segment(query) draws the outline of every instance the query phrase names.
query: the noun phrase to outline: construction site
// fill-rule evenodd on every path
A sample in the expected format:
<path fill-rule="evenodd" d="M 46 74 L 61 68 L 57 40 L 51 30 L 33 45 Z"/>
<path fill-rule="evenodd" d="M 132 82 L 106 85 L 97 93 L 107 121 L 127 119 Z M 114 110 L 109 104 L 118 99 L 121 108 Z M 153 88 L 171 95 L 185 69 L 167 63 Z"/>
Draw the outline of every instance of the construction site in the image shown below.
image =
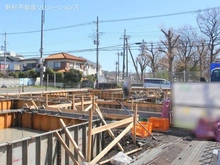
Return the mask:
<path fill-rule="evenodd" d="M 218 160 L 218 150 L 220 146 L 217 139 L 212 140 L 206 139 L 198 140 L 189 125 L 183 125 L 192 121 L 189 116 L 193 116 L 189 110 L 185 119 L 183 114 L 179 119 L 178 115 L 182 112 L 178 106 L 178 100 L 171 103 L 170 99 L 179 93 L 177 86 L 173 92 L 171 89 L 152 89 L 150 88 L 132 87 L 130 98 L 124 99 L 122 89 L 83 89 L 52 91 L 39 92 L 5 93 L 0 95 L 0 133 L 0 165 L 30 165 L 34 164 L 39 165 L 45 164 L 52 165 L 77 165 L 86 164 L 90 165 L 103 164 L 129 164 L 134 165 L 151 164 L 155 165 L 182 164 L 216 164 Z M 179 113 L 175 116 L 175 110 Z M 186 123 L 182 124 L 183 119 Z M 179 89 L 183 89 L 182 85 Z"/>

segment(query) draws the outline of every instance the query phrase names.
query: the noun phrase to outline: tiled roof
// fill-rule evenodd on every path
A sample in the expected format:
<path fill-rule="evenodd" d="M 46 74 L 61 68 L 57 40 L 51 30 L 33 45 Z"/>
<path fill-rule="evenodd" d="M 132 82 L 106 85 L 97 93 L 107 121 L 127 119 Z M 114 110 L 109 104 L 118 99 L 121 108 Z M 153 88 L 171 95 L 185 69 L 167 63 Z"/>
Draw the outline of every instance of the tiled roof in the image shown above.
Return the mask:
<path fill-rule="evenodd" d="M 62 52 L 60 53 L 52 54 L 45 58 L 45 60 L 50 60 L 63 59 L 67 59 L 79 61 L 86 62 L 86 59 L 71 55 L 67 53 Z"/>
<path fill-rule="evenodd" d="M 20 62 L 21 61 L 20 58 L 11 56 L 6 56 L 5 60 L 9 62 Z M 0 61 L 4 61 L 4 56 L 0 56 Z"/>
<path fill-rule="evenodd" d="M 26 58 L 20 60 L 22 61 L 38 61 L 39 58 L 33 57 L 35 58 Z"/>

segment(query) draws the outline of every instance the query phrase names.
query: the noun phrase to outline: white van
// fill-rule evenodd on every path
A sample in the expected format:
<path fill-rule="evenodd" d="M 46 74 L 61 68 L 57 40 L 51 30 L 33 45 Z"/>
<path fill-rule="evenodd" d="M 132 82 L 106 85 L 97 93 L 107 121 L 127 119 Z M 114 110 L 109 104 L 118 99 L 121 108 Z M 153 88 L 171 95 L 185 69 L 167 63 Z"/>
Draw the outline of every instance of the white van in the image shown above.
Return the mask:
<path fill-rule="evenodd" d="M 144 81 L 143 87 L 145 88 L 149 87 L 164 88 L 171 88 L 171 83 L 165 79 L 157 78 L 145 78 Z"/>

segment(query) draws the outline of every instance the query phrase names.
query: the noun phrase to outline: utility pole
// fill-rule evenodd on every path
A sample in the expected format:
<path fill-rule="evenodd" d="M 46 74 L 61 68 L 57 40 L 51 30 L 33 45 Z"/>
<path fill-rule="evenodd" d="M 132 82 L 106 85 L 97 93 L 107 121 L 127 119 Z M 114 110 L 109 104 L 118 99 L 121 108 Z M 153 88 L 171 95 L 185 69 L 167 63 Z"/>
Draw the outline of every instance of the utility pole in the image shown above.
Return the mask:
<path fill-rule="evenodd" d="M 41 42 L 40 46 L 41 44 L 40 51 L 40 63 L 39 61 L 40 65 L 40 86 L 44 85 L 43 84 L 43 80 L 44 74 L 43 76 L 44 72 L 43 59 L 43 33 L 44 29 L 42 28 L 44 28 L 45 16 L 45 0 L 44 0 L 44 4 L 43 8 L 41 12 Z"/>
<path fill-rule="evenodd" d="M 120 53 L 118 51 L 118 64 L 117 62 L 118 66 L 118 72 L 117 70 L 118 74 L 118 78 L 117 81 L 119 84 L 120 74 L 120 60 L 119 59 Z"/>
<path fill-rule="evenodd" d="M 128 77 L 128 37 L 127 35 L 125 39 L 126 41 L 126 77 Z"/>
<path fill-rule="evenodd" d="M 115 73 L 116 77 L 115 81 L 117 84 L 118 80 L 118 62 L 116 60 L 115 66 L 116 64 L 116 68 Z"/>
<path fill-rule="evenodd" d="M 7 46 L 7 34 L 5 31 L 4 36 L 4 74 L 6 74 L 6 60 Z"/>
<path fill-rule="evenodd" d="M 118 54 L 118 83 L 120 80 L 120 58 L 119 57 L 124 55 L 123 54 L 122 51 L 120 54 L 118 51 L 117 56 Z"/>
<path fill-rule="evenodd" d="M 127 41 L 129 37 L 129 36 L 126 35 L 126 29 L 124 29 L 123 42 L 123 60 L 122 75 L 122 79 L 123 79 L 126 77 L 124 76 L 128 77 L 128 43 L 127 45 L 128 42 Z M 125 73 L 125 68 L 126 70 L 126 75 Z"/>
<path fill-rule="evenodd" d="M 100 34 L 104 34 L 101 32 L 99 32 L 99 19 L 97 16 L 97 21 L 94 21 L 94 22 L 96 25 L 96 31 L 94 36 L 94 33 L 91 37 L 93 38 L 93 41 L 96 46 L 96 88 L 99 88 L 99 72 L 100 68 L 99 61 L 99 48 L 100 40 L 99 42 Z"/>
<path fill-rule="evenodd" d="M 96 37 L 96 87 L 99 88 L 99 20 L 97 16 L 96 26 L 97 26 L 96 35 L 97 39 Z"/>
<path fill-rule="evenodd" d="M 123 69 L 122 78 L 124 81 L 125 73 L 125 45 L 126 39 L 125 41 L 126 35 L 126 29 L 124 29 L 123 43 Z"/>
<path fill-rule="evenodd" d="M 134 66 L 135 67 L 136 73 L 140 82 L 141 82 L 141 80 L 138 70 L 138 68 L 133 57 L 130 47 L 127 42 L 129 52 Z M 138 44 L 139 44 L 139 43 L 138 42 Z"/>

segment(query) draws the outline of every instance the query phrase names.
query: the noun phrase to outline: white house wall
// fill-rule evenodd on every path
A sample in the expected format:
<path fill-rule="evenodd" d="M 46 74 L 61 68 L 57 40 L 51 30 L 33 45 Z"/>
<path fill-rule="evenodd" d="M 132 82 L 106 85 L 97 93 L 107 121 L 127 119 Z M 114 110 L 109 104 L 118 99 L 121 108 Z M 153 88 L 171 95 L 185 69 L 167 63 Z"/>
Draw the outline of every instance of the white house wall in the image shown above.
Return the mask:
<path fill-rule="evenodd" d="M 84 65 L 84 62 L 78 61 L 64 60 L 47 60 L 46 63 L 47 67 L 53 69 L 60 69 L 58 68 L 54 68 L 54 63 L 57 62 L 61 62 L 74 63 L 74 67 L 72 68 L 82 71 L 84 70 L 80 68 L 76 68 L 76 63 L 78 63 L 82 65 Z"/>
<path fill-rule="evenodd" d="M 28 60 L 26 61 L 21 61 L 21 70 L 24 70 L 24 67 L 28 65 L 26 64 L 34 63 L 38 63 L 38 61 L 36 60 Z"/>

